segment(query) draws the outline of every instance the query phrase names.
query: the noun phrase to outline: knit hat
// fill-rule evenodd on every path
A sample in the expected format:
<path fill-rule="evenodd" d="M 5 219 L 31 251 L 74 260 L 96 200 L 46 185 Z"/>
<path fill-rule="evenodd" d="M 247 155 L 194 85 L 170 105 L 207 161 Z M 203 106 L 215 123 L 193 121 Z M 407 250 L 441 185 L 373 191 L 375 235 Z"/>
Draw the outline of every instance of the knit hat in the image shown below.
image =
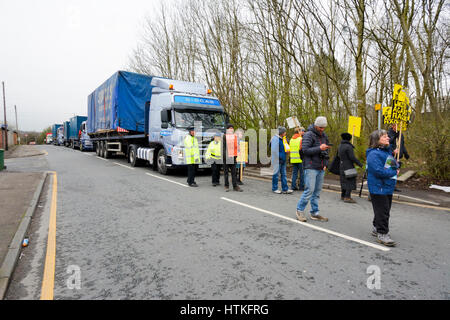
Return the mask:
<path fill-rule="evenodd" d="M 279 126 L 278 129 L 279 135 L 280 135 L 286 132 L 287 131 L 285 127 L 281 126 Z"/>
<path fill-rule="evenodd" d="M 314 125 L 318 127 L 325 128 L 323 127 L 327 127 L 327 121 L 326 117 L 322 116 L 320 116 L 316 118 Z"/>
<path fill-rule="evenodd" d="M 348 133 L 342 133 L 341 136 L 343 140 L 350 141 L 352 137 L 352 135 Z"/>

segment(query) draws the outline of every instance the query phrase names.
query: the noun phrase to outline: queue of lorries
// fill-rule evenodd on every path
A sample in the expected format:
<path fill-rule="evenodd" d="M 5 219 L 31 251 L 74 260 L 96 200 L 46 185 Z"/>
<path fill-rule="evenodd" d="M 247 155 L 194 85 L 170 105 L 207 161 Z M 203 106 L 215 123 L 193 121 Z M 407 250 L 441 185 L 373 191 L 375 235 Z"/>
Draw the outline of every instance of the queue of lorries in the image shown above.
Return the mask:
<path fill-rule="evenodd" d="M 207 168 L 211 166 L 205 162 L 204 154 L 216 131 L 224 132 L 228 117 L 218 99 L 202 84 L 146 75 L 123 71 L 118 71 L 91 93 L 87 99 L 87 116 L 75 116 L 61 124 L 52 125 L 53 144 L 62 145 L 83 151 L 95 151 L 98 156 L 108 158 L 115 154 L 124 155 L 133 167 L 148 163 L 162 174 L 166 174 L 170 169 L 185 166 L 185 153 L 182 141 L 188 133 L 188 127 L 195 127 L 201 155 L 201 163 L 198 168 Z"/>

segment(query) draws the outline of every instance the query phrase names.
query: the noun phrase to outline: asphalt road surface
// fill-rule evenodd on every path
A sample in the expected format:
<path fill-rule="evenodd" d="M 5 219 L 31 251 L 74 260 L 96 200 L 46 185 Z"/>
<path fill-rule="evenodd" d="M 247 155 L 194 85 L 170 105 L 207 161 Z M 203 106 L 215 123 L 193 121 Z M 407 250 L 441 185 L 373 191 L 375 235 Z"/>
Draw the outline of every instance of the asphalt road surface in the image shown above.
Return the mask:
<path fill-rule="evenodd" d="M 51 171 L 56 173 L 56 251 L 54 273 L 54 299 L 315 299 L 450 299 L 450 283 L 450 212 L 412 205 L 393 203 L 390 220 L 391 236 L 398 243 L 397 247 L 389 248 L 378 245 L 370 233 L 373 214 L 371 203 L 363 198 L 357 198 L 357 205 L 340 202 L 340 193 L 322 190 L 320 202 L 321 214 L 329 218 L 329 222 L 308 221 L 305 225 L 296 220 L 295 211 L 300 192 L 283 196 L 272 193 L 270 182 L 245 178 L 244 192 L 225 192 L 223 186 L 212 187 L 210 175 L 204 174 L 196 177 L 198 188 L 186 187 L 186 176 L 180 173 L 163 176 L 148 167 L 131 168 L 125 158 L 101 159 L 93 153 L 52 146 L 41 146 L 48 154 L 43 156 L 12 160 L 7 163 L 9 170 Z M 49 174 L 39 208 L 30 230 L 30 246 L 24 250 L 6 299 L 40 299 L 46 259 L 46 247 L 53 196 L 53 174 Z"/>

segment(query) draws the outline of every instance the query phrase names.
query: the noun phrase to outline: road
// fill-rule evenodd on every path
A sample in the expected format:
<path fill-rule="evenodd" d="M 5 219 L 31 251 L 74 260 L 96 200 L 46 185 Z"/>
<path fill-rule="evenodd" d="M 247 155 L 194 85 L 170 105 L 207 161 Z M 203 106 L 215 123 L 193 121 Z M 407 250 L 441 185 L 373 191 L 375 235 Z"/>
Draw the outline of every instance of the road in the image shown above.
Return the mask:
<path fill-rule="evenodd" d="M 53 298 L 60 299 L 271 299 L 449 299 L 450 285 L 450 212 L 394 202 L 391 212 L 391 235 L 399 246 L 388 249 L 378 245 L 370 234 L 373 215 L 371 203 L 357 197 L 357 204 L 347 204 L 339 201 L 340 193 L 323 190 L 320 201 L 321 214 L 329 218 L 327 223 L 309 220 L 305 225 L 296 221 L 295 210 L 300 194 L 278 195 L 271 192 L 270 182 L 254 179 L 245 179 L 244 192 L 225 192 L 223 186 L 212 187 L 208 174 L 196 177 L 199 188 L 188 188 L 182 172 L 163 177 L 148 167 L 131 168 L 124 158 L 103 159 L 90 152 L 81 152 L 63 147 L 39 146 L 47 152 L 46 156 L 17 159 L 8 163 L 8 170 L 50 171 L 42 201 L 31 228 L 31 242 L 18 266 L 6 299 L 40 299 L 44 275 L 47 238 L 53 202 L 56 216 L 56 245 Z M 52 184 L 56 174 L 57 186 Z"/>

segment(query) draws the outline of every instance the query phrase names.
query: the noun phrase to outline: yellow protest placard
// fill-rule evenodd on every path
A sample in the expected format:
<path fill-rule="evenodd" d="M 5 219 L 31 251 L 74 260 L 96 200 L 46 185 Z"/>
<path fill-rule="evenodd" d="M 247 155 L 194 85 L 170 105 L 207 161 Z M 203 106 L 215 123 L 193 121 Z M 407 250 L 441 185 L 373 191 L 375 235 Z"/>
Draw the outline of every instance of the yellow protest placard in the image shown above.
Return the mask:
<path fill-rule="evenodd" d="M 239 151 L 236 160 L 237 163 L 244 163 L 242 162 L 248 163 L 248 142 L 242 141 L 240 141 L 239 144 Z"/>
<path fill-rule="evenodd" d="M 352 134 L 352 136 L 360 137 L 361 127 L 362 119 L 363 118 L 359 117 L 350 116 L 349 119 L 348 129 L 348 133 Z"/>
<path fill-rule="evenodd" d="M 392 107 L 383 108 L 384 123 L 389 125 L 394 124 L 401 124 L 402 131 L 407 129 L 407 125 L 410 119 L 411 114 L 410 101 L 408 95 L 406 91 L 408 89 L 403 89 L 403 86 L 395 83 L 393 93 Z"/>

